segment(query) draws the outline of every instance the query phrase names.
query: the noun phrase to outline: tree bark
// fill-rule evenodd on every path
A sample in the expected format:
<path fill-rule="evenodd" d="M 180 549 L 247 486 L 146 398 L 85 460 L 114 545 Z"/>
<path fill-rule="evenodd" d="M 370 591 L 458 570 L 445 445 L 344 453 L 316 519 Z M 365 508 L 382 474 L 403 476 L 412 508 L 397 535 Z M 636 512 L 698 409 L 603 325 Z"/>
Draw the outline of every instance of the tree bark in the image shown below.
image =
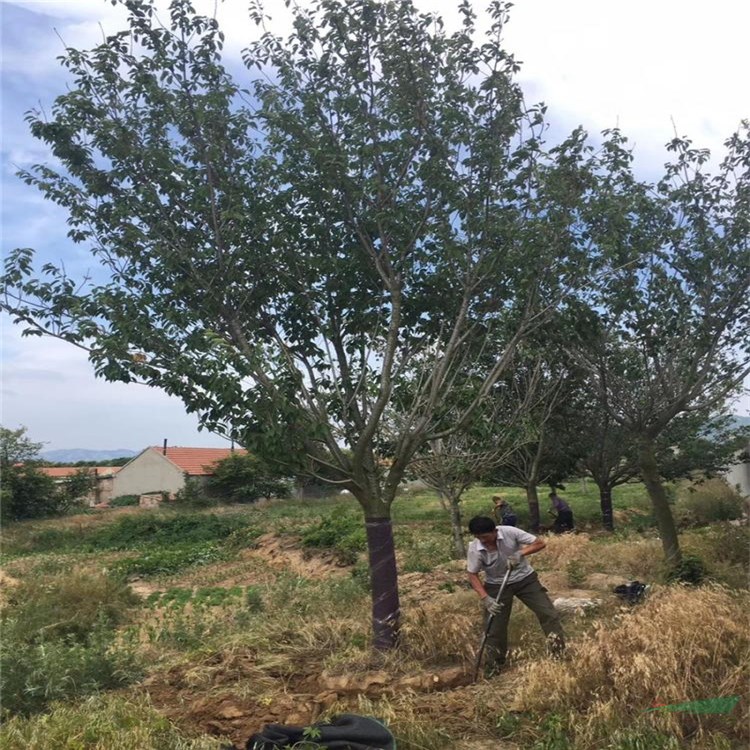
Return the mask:
<path fill-rule="evenodd" d="M 466 557 L 466 548 L 463 535 L 461 511 L 460 506 L 460 498 L 449 496 L 450 506 L 450 511 L 452 532 L 454 547 L 454 552 L 456 559 L 461 559 Z"/>
<path fill-rule="evenodd" d="M 540 511 L 537 487 L 536 483 L 526 485 L 526 493 L 530 516 L 530 531 L 535 533 L 539 532 L 540 526 Z"/>
<path fill-rule="evenodd" d="M 388 651 L 396 646 L 398 641 L 400 618 L 400 609 L 397 571 L 391 518 L 367 518 L 365 523 L 367 540 L 372 598 L 373 647 L 378 651 Z"/>
<path fill-rule="evenodd" d="M 642 479 L 647 489 L 659 531 L 666 560 L 669 565 L 673 566 L 678 564 L 682 558 L 677 532 L 672 513 L 667 500 L 667 495 L 661 480 L 657 464 L 655 447 L 652 439 L 645 437 L 639 441 L 638 452 L 639 467 Z"/>
<path fill-rule="evenodd" d="M 612 502 L 612 488 L 608 485 L 599 486 L 600 496 L 600 504 L 602 516 L 602 522 L 603 528 L 609 531 L 614 531 L 613 505 Z"/>

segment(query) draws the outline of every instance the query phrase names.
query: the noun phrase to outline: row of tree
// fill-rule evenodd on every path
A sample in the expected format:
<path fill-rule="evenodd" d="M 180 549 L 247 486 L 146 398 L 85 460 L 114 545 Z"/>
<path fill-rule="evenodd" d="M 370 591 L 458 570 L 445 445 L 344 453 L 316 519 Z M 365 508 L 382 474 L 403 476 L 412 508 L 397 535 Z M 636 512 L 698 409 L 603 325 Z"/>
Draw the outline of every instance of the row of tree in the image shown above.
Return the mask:
<path fill-rule="evenodd" d="M 466 556 L 461 508 L 462 494 L 476 482 L 524 488 L 529 510 L 529 529 L 540 530 L 539 486 L 554 488 L 574 477 L 589 477 L 599 490 L 602 524 L 605 530 L 614 531 L 613 491 L 617 486 L 642 478 L 643 471 L 638 448 L 640 435 L 617 419 L 587 372 L 567 356 L 583 344 L 570 339 L 567 352 L 542 353 L 537 359 L 523 359 L 529 348 L 522 346 L 517 350 L 513 374 L 499 383 L 496 395 L 481 406 L 479 415 L 472 427 L 431 443 L 411 462 L 410 473 L 436 491 L 450 515 L 456 557 Z M 720 411 L 725 402 L 701 412 L 683 414 L 675 418 L 653 443 L 660 483 L 683 478 L 701 479 L 723 474 L 735 462 L 749 459 L 745 450 L 750 432 L 730 414 Z"/>
<path fill-rule="evenodd" d="M 387 649 L 396 643 L 400 611 L 390 511 L 399 486 L 414 459 L 457 433 L 486 426 L 487 402 L 560 364 L 521 366 L 530 350 L 563 352 L 591 383 L 586 400 L 607 414 L 606 441 L 618 441 L 616 429 L 631 437 L 669 559 L 679 559 L 679 545 L 659 473 L 658 443 L 679 418 L 722 404 L 748 373 L 750 314 L 750 140 L 747 123 L 726 142 L 726 155 L 713 176 L 707 172 L 708 155 L 680 137 L 668 145 L 673 157 L 661 179 L 651 184 L 636 177 L 625 138 L 615 129 L 592 142 L 580 128 L 551 145 L 544 106 L 527 106 L 515 77 L 519 66 L 501 43 L 509 8 L 499 0 L 490 2 L 491 29 L 479 40 L 469 0 L 460 3 L 461 28 L 449 34 L 438 17 L 418 12 L 410 0 L 322 0 L 294 10 L 294 31 L 284 40 L 265 28 L 266 18 L 254 2 L 250 11 L 263 33 L 243 53 L 244 71 L 235 78 L 221 61 L 223 35 L 215 19 L 196 16 L 187 0 L 172 0 L 167 23 L 147 0 L 127 0 L 128 27 L 89 51 L 69 48 L 63 58 L 71 83 L 48 112 L 29 112 L 31 133 L 50 147 L 56 161 L 21 171 L 21 178 L 68 211 L 70 239 L 88 248 L 99 269 L 72 279 L 60 263 L 34 268 L 34 250 L 21 247 L 7 256 L 4 307 L 29 334 L 57 336 L 87 350 L 96 373 L 110 380 L 147 382 L 181 398 L 208 428 L 229 435 L 256 454 L 351 491 L 364 512 L 371 572 L 375 648 Z"/>

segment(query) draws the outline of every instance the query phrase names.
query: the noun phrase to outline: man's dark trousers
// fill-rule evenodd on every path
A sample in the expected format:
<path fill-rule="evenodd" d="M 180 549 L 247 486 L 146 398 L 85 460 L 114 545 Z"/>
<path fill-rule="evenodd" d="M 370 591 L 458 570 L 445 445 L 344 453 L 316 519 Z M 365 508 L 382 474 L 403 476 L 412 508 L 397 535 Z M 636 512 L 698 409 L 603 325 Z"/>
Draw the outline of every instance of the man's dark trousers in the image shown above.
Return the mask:
<path fill-rule="evenodd" d="M 512 609 L 513 598 L 517 597 L 534 612 L 548 640 L 548 647 L 551 654 L 560 654 L 565 648 L 564 634 L 559 616 L 540 581 L 535 571 L 519 581 L 508 583 L 501 599 L 503 606 L 499 614 L 494 617 L 486 642 L 487 653 L 486 662 L 488 671 L 501 666 L 505 663 L 507 651 L 507 640 L 508 624 Z M 500 584 L 485 584 L 485 589 L 490 597 L 496 597 Z"/>

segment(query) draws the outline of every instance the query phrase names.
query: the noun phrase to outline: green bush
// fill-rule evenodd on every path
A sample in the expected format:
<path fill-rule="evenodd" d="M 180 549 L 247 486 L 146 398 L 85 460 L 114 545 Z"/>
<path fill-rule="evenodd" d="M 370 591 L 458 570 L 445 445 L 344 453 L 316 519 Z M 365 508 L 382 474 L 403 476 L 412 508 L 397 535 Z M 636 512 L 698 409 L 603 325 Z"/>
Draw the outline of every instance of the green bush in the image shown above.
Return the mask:
<path fill-rule="evenodd" d="M 184 485 L 175 495 L 174 502 L 179 505 L 196 508 L 204 508 L 214 506 L 218 503 L 214 498 L 209 495 L 203 483 L 193 478 L 186 476 Z"/>
<path fill-rule="evenodd" d="M 71 499 L 66 493 L 58 492 L 53 480 L 30 466 L 9 466 L 3 468 L 3 477 L 0 501 L 0 516 L 3 521 L 13 521 L 59 515 L 66 513 L 71 505 Z"/>
<path fill-rule="evenodd" d="M 130 612 L 141 600 L 126 586 L 101 573 L 76 572 L 63 572 L 53 576 L 28 578 L 22 581 L 10 591 L 9 604 L 3 613 L 3 631 L 5 636 L 20 642 L 32 643 L 65 637 L 84 644 L 97 626 L 112 628 L 126 621 Z"/>
<path fill-rule="evenodd" d="M 706 577 L 706 566 L 702 559 L 695 555 L 685 554 L 680 562 L 669 571 L 666 579 L 671 582 L 697 585 L 703 582 Z"/>
<path fill-rule="evenodd" d="M 334 551 L 341 562 L 345 564 L 354 564 L 360 552 L 366 548 L 366 535 L 361 519 L 349 514 L 323 517 L 315 524 L 305 529 L 302 538 L 303 547 L 313 548 L 330 549 Z"/>
<path fill-rule="evenodd" d="M 217 463 L 213 475 L 208 482 L 209 492 L 224 502 L 235 503 L 251 503 L 261 498 L 280 497 L 289 497 L 291 488 L 289 480 L 258 457 L 248 453 L 236 453 Z"/>
<path fill-rule="evenodd" d="M 583 585 L 586 578 L 586 570 L 580 560 L 572 559 L 566 564 L 566 574 L 569 585 L 573 588 L 578 588 Z"/>
<path fill-rule="evenodd" d="M 253 549 L 257 547 L 257 539 L 264 533 L 262 528 L 256 527 L 246 526 L 233 532 L 226 538 L 225 545 L 229 550 L 238 551 L 245 549 Z"/>

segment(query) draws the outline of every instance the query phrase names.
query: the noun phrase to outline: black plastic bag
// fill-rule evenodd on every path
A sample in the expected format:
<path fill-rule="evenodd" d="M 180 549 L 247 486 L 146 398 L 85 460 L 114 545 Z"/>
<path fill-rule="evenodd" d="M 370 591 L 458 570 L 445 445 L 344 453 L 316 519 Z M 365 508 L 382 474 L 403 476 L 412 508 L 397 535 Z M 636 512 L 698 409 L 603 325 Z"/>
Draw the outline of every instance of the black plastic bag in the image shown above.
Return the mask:
<path fill-rule="evenodd" d="M 615 594 L 629 604 L 634 605 L 639 603 L 644 599 L 650 588 L 651 587 L 636 580 L 616 586 L 613 590 Z"/>
<path fill-rule="evenodd" d="M 331 722 L 315 723 L 311 727 L 289 726 L 269 723 L 260 733 L 253 734 L 247 741 L 246 750 L 276 750 L 306 741 L 324 746 L 329 750 L 396 750 L 395 739 L 388 729 L 380 722 L 373 718 L 350 714 L 341 714 L 332 718 Z"/>

